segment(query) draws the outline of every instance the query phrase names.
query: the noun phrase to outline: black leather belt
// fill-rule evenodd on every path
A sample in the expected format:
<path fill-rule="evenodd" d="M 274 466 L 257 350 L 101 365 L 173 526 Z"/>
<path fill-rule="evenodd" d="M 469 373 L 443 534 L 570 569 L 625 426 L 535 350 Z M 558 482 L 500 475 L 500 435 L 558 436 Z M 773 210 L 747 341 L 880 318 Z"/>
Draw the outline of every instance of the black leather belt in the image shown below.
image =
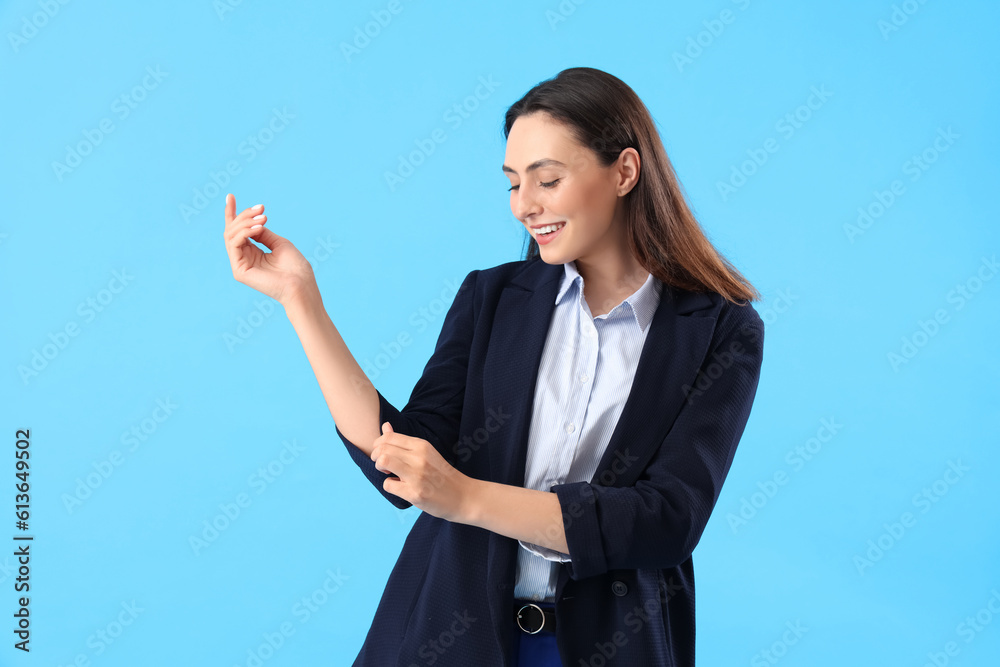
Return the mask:
<path fill-rule="evenodd" d="M 541 607 L 535 603 L 515 601 L 515 620 L 519 628 L 524 632 L 530 634 L 535 634 L 542 631 L 551 632 L 555 632 L 555 615 L 553 610 Z"/>

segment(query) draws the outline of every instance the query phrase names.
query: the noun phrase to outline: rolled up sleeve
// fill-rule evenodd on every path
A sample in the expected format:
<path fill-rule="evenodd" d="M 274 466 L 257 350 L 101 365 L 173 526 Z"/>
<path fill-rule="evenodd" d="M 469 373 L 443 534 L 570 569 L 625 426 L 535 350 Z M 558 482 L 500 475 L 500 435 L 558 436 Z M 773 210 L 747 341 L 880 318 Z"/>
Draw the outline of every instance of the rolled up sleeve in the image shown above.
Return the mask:
<path fill-rule="evenodd" d="M 706 386 L 688 398 L 658 450 L 634 485 L 622 487 L 606 486 L 589 482 L 576 482 L 552 486 L 560 501 L 570 559 L 567 566 L 570 577 L 577 580 L 607 572 L 612 569 L 670 568 L 687 561 L 699 541 L 716 502 L 748 420 L 758 384 L 763 354 L 764 325 L 758 314 L 751 306 L 732 306 L 725 321 L 720 317 L 716 341 L 698 373 L 702 375 L 715 358 L 713 351 L 724 350 L 733 354 L 732 364 L 717 377 L 696 386 Z"/>

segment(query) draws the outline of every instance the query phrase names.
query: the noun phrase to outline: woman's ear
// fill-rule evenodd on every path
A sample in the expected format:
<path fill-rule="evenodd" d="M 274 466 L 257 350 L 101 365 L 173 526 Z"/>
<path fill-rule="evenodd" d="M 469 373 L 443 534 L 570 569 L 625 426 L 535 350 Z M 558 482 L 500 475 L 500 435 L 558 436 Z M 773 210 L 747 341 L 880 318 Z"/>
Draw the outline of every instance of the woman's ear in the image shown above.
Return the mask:
<path fill-rule="evenodd" d="M 619 197 L 623 196 L 632 190 L 638 180 L 641 164 L 638 152 L 633 148 L 629 147 L 624 149 L 619 156 L 618 161 L 618 172 L 619 176 L 617 193 Z"/>

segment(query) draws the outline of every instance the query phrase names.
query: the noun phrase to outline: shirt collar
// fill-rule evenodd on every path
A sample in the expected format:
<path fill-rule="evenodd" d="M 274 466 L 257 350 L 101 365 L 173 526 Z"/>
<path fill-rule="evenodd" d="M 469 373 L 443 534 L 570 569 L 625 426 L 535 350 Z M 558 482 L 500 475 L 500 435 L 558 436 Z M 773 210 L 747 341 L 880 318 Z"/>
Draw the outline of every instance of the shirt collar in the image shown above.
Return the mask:
<path fill-rule="evenodd" d="M 658 306 L 662 289 L 662 284 L 651 272 L 642 286 L 634 293 L 625 299 L 623 303 L 628 305 L 626 310 L 630 309 L 640 329 L 644 331 L 651 321 Z M 564 273 L 561 280 L 561 284 L 555 300 L 557 306 L 561 301 L 564 295 L 576 284 L 577 294 L 582 306 L 583 296 L 583 277 L 578 271 L 574 260 L 564 263 Z M 612 319 L 621 315 L 620 313 L 612 315 L 614 311 L 600 316 L 594 319 Z"/>

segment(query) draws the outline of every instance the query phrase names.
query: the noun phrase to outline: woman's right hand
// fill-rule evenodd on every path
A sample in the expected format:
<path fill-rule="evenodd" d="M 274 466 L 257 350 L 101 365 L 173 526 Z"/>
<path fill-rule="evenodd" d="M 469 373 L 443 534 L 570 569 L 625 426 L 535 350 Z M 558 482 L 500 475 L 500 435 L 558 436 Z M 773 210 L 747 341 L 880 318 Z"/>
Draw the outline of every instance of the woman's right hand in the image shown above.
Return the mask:
<path fill-rule="evenodd" d="M 263 226 L 267 221 L 262 205 L 246 209 L 237 215 L 234 195 L 227 193 L 225 209 L 225 242 L 233 273 L 235 279 L 286 305 L 288 300 L 315 286 L 315 279 L 311 265 L 292 243 Z M 251 237 L 269 249 L 271 253 L 266 253 L 251 242 Z"/>

